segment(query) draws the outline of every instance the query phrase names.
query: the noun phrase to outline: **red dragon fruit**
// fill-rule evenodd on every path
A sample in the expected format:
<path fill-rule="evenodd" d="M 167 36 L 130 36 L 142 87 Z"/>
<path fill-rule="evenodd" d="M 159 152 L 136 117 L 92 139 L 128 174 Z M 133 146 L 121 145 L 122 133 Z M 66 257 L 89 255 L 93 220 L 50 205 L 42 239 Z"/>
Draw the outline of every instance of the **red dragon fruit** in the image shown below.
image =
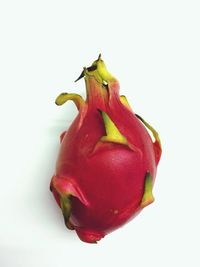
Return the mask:
<path fill-rule="evenodd" d="M 66 226 L 70 229 L 75 229 L 78 235 L 81 240 L 90 243 L 95 243 L 105 236 L 105 235 L 126 223 L 135 216 L 145 207 L 153 202 L 152 188 L 155 180 L 156 170 L 161 154 L 161 146 L 158 134 L 147 122 L 138 115 L 133 112 L 125 96 L 119 96 L 119 84 L 116 78 L 111 75 L 107 70 L 103 60 L 100 55 L 97 60 L 89 67 L 84 69 L 80 76 L 77 80 L 84 77 L 86 85 L 87 95 L 86 101 L 79 94 L 65 93 L 61 93 L 56 100 L 56 105 L 61 105 L 70 100 L 74 101 L 79 113 L 68 130 L 60 135 L 61 144 L 56 166 L 56 171 L 51 181 L 50 188 L 58 204 L 62 210 Z M 152 131 L 155 141 L 153 142 L 147 130 Z"/>

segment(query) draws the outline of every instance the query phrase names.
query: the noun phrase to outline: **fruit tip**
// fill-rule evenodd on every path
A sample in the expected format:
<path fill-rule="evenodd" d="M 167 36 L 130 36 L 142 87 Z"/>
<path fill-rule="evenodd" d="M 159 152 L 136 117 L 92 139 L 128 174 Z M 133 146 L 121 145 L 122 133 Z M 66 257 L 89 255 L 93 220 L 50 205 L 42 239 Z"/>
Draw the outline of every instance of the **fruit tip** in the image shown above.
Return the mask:
<path fill-rule="evenodd" d="M 85 67 L 84 66 L 83 70 L 80 75 L 74 82 L 76 82 L 82 78 L 84 77 L 86 71 L 92 71 L 96 70 L 97 66 L 92 64 L 93 65 L 87 68 Z M 101 57 L 101 53 L 99 53 L 98 59 L 95 61 L 99 61 L 102 60 Z"/>
<path fill-rule="evenodd" d="M 85 68 L 84 66 L 83 70 L 80 75 L 74 82 L 76 82 L 82 78 L 84 77 L 85 72 Z"/>

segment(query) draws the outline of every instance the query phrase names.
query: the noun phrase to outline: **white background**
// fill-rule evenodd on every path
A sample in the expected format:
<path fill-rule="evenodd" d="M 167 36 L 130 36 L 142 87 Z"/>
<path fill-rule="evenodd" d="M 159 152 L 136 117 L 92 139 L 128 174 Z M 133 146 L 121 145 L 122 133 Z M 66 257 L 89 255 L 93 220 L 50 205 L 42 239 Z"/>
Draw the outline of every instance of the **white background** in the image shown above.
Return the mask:
<path fill-rule="evenodd" d="M 200 266 L 199 252 L 200 242 L 199 220 L 200 202 L 199 142 L 200 130 L 199 124 L 200 56 L 200 12 L 199 1 L 170 0 L 166 1 L 104 1 L 74 1 L 36 1 L 11 1 L 7 0 L 0 3 L 0 103 L 1 134 L 0 141 L 1 168 L 0 199 L 0 267 L 50 266 L 135 266 L 139 267 Z M 142 116 L 159 131 L 163 147 L 163 154 L 159 167 L 154 192 L 155 202 L 144 210 L 140 215 L 127 225 L 107 236 L 96 245 L 87 244 L 80 241 L 74 232 L 68 231 L 64 225 L 62 215 L 49 191 L 49 182 L 53 173 L 59 145 L 59 134 L 68 127 L 77 113 L 72 102 L 58 108 L 54 103 L 55 96 L 64 91 L 85 94 L 84 81 L 74 82 L 82 70 L 82 66 L 89 66 L 96 57 L 100 51 L 109 69 L 121 82 L 121 93 L 126 95 L 135 111 Z"/>

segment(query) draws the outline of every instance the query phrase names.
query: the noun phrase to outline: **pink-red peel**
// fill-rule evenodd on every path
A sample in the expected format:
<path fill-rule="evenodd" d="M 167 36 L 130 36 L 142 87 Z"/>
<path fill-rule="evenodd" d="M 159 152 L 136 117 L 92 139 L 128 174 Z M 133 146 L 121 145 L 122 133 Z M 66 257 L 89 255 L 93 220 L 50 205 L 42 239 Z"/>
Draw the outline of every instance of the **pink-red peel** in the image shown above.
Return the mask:
<path fill-rule="evenodd" d="M 56 100 L 56 105 L 61 105 L 70 100 L 74 101 L 79 112 L 68 131 L 61 134 L 61 145 L 56 166 L 56 170 L 51 182 L 50 188 L 58 204 L 62 210 L 66 226 L 70 229 L 75 229 L 80 239 L 86 242 L 95 243 L 110 232 L 126 223 L 136 215 L 146 206 L 153 202 L 152 188 L 155 180 L 156 170 L 161 154 L 161 147 L 159 137 L 156 131 L 145 121 L 131 109 L 125 96 L 119 96 L 119 84 L 116 78 L 111 75 L 107 70 L 103 61 L 100 56 L 89 68 L 85 68 L 78 79 L 84 77 L 86 85 L 87 95 L 86 101 L 80 95 L 63 93 L 58 96 Z M 155 139 L 154 143 L 147 130 L 151 131 Z"/>

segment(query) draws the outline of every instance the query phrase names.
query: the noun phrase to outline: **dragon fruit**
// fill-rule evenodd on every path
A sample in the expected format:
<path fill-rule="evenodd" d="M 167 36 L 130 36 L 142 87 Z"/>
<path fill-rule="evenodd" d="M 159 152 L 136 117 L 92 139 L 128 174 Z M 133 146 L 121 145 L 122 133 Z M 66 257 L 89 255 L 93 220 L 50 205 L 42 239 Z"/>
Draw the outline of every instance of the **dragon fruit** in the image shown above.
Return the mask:
<path fill-rule="evenodd" d="M 161 154 L 161 146 L 158 134 L 154 128 L 132 110 L 125 96 L 119 96 L 119 84 L 116 78 L 109 73 L 100 54 L 90 67 L 85 68 L 77 80 L 84 77 L 86 85 L 87 97 L 85 101 L 80 95 L 71 93 L 61 93 L 56 100 L 56 105 L 61 105 L 70 99 L 74 102 L 78 110 L 78 114 L 68 130 L 61 134 L 60 139 L 61 144 L 56 166 L 56 169 L 51 181 L 50 188 L 58 204 L 62 211 L 67 228 L 74 229 L 82 241 L 90 243 L 95 243 L 112 231 L 118 228 L 132 219 L 145 207 L 154 201 L 152 190 L 156 174 L 157 167 Z M 153 142 L 149 132 L 153 134 L 154 140 Z"/>

